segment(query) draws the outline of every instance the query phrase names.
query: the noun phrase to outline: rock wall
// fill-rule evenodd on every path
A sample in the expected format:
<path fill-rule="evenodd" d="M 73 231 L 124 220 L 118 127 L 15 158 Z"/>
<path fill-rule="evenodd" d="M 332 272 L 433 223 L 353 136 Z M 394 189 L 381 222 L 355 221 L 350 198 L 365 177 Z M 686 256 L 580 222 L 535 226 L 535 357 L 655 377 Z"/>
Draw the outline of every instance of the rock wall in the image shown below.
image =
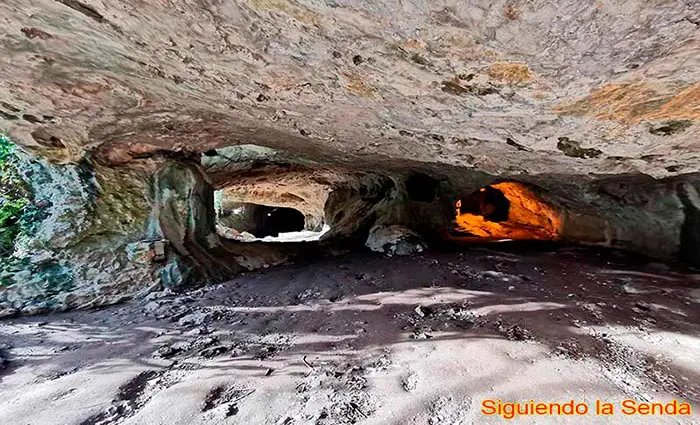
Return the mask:
<path fill-rule="evenodd" d="M 34 231 L 18 239 L 13 260 L 3 267 L 3 286 L 0 292 L 1 309 L 26 312 L 85 307 L 112 303 L 158 287 L 176 287 L 224 280 L 238 273 L 320 254 L 318 250 L 341 249 L 367 244 L 368 248 L 392 255 L 415 254 L 449 240 L 449 232 L 456 227 L 455 199 L 485 182 L 479 174 L 466 184 L 444 176 L 431 178 L 428 191 L 417 196 L 412 188 L 412 173 L 353 172 L 323 164 L 323 171 L 338 178 L 326 198 L 323 215 L 331 228 L 318 243 L 296 243 L 280 244 L 242 243 L 221 238 L 215 230 L 214 181 L 198 161 L 162 157 L 137 161 L 127 166 L 107 167 L 84 160 L 77 165 L 51 163 L 24 155 L 24 173 L 32 184 L 36 204 L 43 208 Z M 636 176 L 602 178 L 566 188 L 563 183 L 551 190 L 527 183 L 551 209 L 561 214 L 559 241 L 598 245 L 623 249 L 665 260 L 679 260 L 694 266 L 697 262 L 700 175 L 688 175 L 661 180 Z M 502 179 L 491 178 L 492 187 L 503 187 Z M 268 176 L 274 179 L 283 178 L 274 167 Z M 543 180 L 543 186 L 552 185 L 552 180 Z M 308 176 L 319 175 L 311 169 Z M 291 174 L 300 177 L 298 169 Z"/>
<path fill-rule="evenodd" d="M 69 164 L 59 165 L 22 153 L 20 168 L 33 194 L 33 204 L 27 209 L 33 224 L 17 238 L 13 255 L 2 259 L 2 283 L 0 293 L 0 310 L 19 310 L 26 312 L 94 306 L 119 301 L 154 282 L 150 268 L 128 262 L 125 250 L 128 243 L 143 238 L 150 209 L 149 195 L 150 183 L 144 176 L 143 170 L 153 169 L 149 161 L 138 164 L 129 169 L 116 169 L 97 166 L 85 160 L 76 165 Z"/>
<path fill-rule="evenodd" d="M 297 208 L 316 221 L 322 216 L 332 227 L 321 242 L 322 247 L 342 240 L 364 243 L 369 235 L 419 234 L 429 245 L 441 243 L 453 225 L 455 201 L 487 185 L 510 180 L 532 185 L 562 216 L 562 241 L 616 247 L 699 265 L 700 77 L 700 3 L 638 0 L 594 2 L 571 0 L 496 1 L 298 0 L 172 0 L 157 2 L 130 0 L 29 0 L 0 2 L 0 128 L 27 151 L 26 170 L 42 214 L 35 231 L 18 241 L 13 261 L 3 263 L 1 306 L 21 309 L 78 307 L 111 302 L 150 286 L 222 279 L 231 273 L 280 263 L 297 255 L 316 255 L 318 247 L 290 244 L 284 246 L 242 245 L 219 239 L 214 228 L 211 191 L 226 188 L 241 199 Z"/>

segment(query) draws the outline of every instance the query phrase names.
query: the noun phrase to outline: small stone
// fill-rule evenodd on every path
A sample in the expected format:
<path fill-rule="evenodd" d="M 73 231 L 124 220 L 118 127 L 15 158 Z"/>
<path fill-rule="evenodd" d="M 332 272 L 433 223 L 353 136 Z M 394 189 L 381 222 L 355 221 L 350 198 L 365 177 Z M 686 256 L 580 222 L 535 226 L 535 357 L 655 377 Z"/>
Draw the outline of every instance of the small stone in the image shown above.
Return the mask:
<path fill-rule="evenodd" d="M 226 417 L 229 417 L 237 414 L 239 410 L 237 405 L 234 403 L 228 406 L 226 413 Z"/>
<path fill-rule="evenodd" d="M 12 318 L 17 316 L 19 314 L 19 310 L 12 308 L 7 308 L 3 309 L 0 309 L 0 319 Z"/>
<path fill-rule="evenodd" d="M 408 392 L 414 391 L 417 387 L 418 379 L 417 375 L 413 372 L 410 372 L 406 377 L 402 379 L 401 383 L 404 390 Z"/>
<path fill-rule="evenodd" d="M 160 303 L 153 301 L 152 301 L 148 303 L 143 307 L 143 312 L 147 314 L 151 314 L 157 311 L 160 307 Z"/>
<path fill-rule="evenodd" d="M 37 315 L 46 313 L 50 312 L 48 308 L 43 306 L 36 306 L 28 305 L 30 306 L 26 306 L 21 309 L 21 314 L 28 315 Z"/>
<path fill-rule="evenodd" d="M 185 335 L 190 336 L 209 335 L 208 334 L 212 333 L 212 330 L 205 326 L 204 326 L 185 332 Z"/>
<path fill-rule="evenodd" d="M 642 301 L 639 301 L 635 303 L 635 307 L 643 311 L 649 311 L 651 310 L 651 306 L 647 303 Z"/>
<path fill-rule="evenodd" d="M 424 306 L 418 306 L 414 311 L 422 317 L 429 317 L 434 315 L 435 314 L 435 310 L 433 308 Z M 420 314 L 419 312 L 418 310 L 420 310 Z"/>
<path fill-rule="evenodd" d="M 137 264 L 148 265 L 152 263 L 165 260 L 166 256 L 166 245 L 167 241 L 163 240 L 146 240 L 129 244 L 125 247 L 127 256 L 130 262 Z"/>
<path fill-rule="evenodd" d="M 207 358 L 212 358 L 223 354 L 228 351 L 229 351 L 230 347 L 222 345 L 217 345 L 219 346 L 215 346 L 207 348 L 201 351 L 200 351 L 199 355 L 202 357 Z"/>
<path fill-rule="evenodd" d="M 200 337 L 195 340 L 195 341 L 191 343 L 187 342 L 182 342 L 182 344 L 187 344 L 188 349 L 193 347 L 196 348 L 203 348 L 208 347 L 218 342 L 218 339 L 214 337 Z"/>
<path fill-rule="evenodd" d="M 512 340 L 519 341 L 523 341 L 527 340 L 532 339 L 532 335 L 530 331 L 518 325 L 514 325 L 505 330 L 504 333 L 507 339 Z"/>
<path fill-rule="evenodd" d="M 200 312 L 198 313 L 192 313 L 184 316 L 178 321 L 178 325 L 183 326 L 193 325 L 197 326 L 201 326 L 206 324 L 212 320 L 212 315 L 209 313 Z"/>
<path fill-rule="evenodd" d="M 623 286 L 622 284 L 622 289 L 625 293 L 630 294 L 644 294 L 649 292 L 630 284 L 624 284 Z"/>
<path fill-rule="evenodd" d="M 173 347 L 169 346 L 162 346 L 164 347 L 160 347 L 156 352 L 156 355 L 159 357 L 166 358 L 170 357 L 176 354 L 178 352 Z"/>
<path fill-rule="evenodd" d="M 512 285 L 508 287 L 508 291 L 515 291 L 516 287 L 515 289 L 515 286 L 512 286 Z"/>
<path fill-rule="evenodd" d="M 409 336 L 409 338 L 418 340 L 429 339 L 433 338 L 433 335 L 424 332 L 418 331 L 415 332 Z"/>
<path fill-rule="evenodd" d="M 420 253 L 426 250 L 427 246 L 420 236 L 415 232 L 405 227 L 397 225 L 384 226 L 382 225 L 375 225 L 370 231 L 367 239 L 365 245 L 373 251 L 385 253 L 390 256 L 395 255 L 412 255 Z"/>
<path fill-rule="evenodd" d="M 175 295 L 174 294 L 174 292 L 169 288 L 165 288 L 164 290 L 160 291 L 154 291 L 149 293 L 149 294 L 144 297 L 144 301 L 148 302 L 167 297 Z"/>

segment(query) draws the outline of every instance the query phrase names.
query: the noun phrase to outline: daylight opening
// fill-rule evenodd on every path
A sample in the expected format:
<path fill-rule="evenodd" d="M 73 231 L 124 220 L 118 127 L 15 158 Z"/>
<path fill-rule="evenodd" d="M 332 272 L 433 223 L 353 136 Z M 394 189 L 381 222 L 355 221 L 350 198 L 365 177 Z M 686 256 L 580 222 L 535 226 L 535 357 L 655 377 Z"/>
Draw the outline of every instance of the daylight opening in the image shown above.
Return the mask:
<path fill-rule="evenodd" d="M 561 227 L 561 215 L 555 208 L 545 202 L 532 188 L 518 182 L 504 182 L 484 187 L 473 193 L 460 199 L 456 203 L 454 240 L 555 240 L 559 239 Z"/>
<path fill-rule="evenodd" d="M 306 215 L 297 209 L 289 207 L 261 205 L 252 203 L 238 202 L 226 199 L 224 191 L 217 191 L 215 195 L 217 227 L 217 232 L 224 237 L 245 242 L 261 241 L 268 242 L 290 242 L 318 240 L 329 228 L 322 219 L 311 215 Z"/>

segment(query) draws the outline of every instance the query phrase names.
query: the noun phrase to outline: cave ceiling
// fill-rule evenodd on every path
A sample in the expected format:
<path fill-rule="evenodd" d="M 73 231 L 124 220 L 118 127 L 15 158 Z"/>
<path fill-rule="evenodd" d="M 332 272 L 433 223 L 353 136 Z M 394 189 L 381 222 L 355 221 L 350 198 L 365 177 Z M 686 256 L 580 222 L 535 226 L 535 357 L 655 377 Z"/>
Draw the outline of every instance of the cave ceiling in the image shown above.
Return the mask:
<path fill-rule="evenodd" d="M 423 164 L 502 175 L 553 175 L 647 174 L 657 178 L 699 171 L 700 163 L 700 1 L 631 0 L 590 2 L 574 0 L 545 1 L 251 0 L 11 0 L 0 3 L 3 33 L 0 37 L 0 127 L 22 146 L 58 162 L 74 162 L 88 153 L 105 165 L 117 165 L 162 152 L 201 152 L 237 144 L 253 144 L 290 152 L 315 160 L 369 167 L 396 167 Z"/>

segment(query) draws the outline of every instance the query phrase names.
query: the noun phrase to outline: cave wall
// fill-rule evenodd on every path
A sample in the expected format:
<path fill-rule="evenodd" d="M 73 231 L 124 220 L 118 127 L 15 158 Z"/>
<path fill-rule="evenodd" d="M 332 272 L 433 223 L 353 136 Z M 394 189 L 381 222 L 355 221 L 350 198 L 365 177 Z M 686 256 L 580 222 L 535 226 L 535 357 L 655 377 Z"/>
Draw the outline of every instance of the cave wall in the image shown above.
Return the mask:
<path fill-rule="evenodd" d="M 564 236 L 573 242 L 589 242 L 635 252 L 652 257 L 679 261 L 696 266 L 700 266 L 695 255 L 700 246 L 691 241 L 697 241 L 700 234 L 693 223 L 698 213 L 697 203 L 689 202 L 700 186 L 700 175 L 698 173 L 658 180 L 649 177 L 629 176 L 608 177 L 591 184 L 591 192 L 587 195 L 590 200 L 590 207 L 578 216 L 571 215 L 565 226 Z M 578 230 L 580 225 L 585 231 Z"/>
<path fill-rule="evenodd" d="M 233 208 L 236 212 L 224 208 L 222 216 L 221 212 L 216 218 L 217 226 L 222 226 L 238 233 L 245 232 L 249 233 L 259 238 L 270 236 L 277 236 L 281 233 L 290 232 L 296 232 L 308 229 L 308 216 L 303 214 L 300 210 L 287 207 L 271 206 L 247 203 L 231 203 L 228 208 Z"/>
<path fill-rule="evenodd" d="M 84 160 L 77 164 L 54 164 L 21 152 L 22 160 L 19 167 L 33 194 L 33 204 L 27 210 L 30 217 L 24 217 L 32 222 L 31 228 L 18 236 L 13 254 L 3 259 L 0 268 L 0 310 L 30 313 L 52 310 L 95 306 L 117 302 L 155 283 L 150 266 L 129 262 L 127 248 L 129 244 L 145 237 L 150 205 L 151 180 L 147 177 L 155 168 L 153 161 L 139 161 L 130 168 L 110 168 L 97 165 Z"/>
<path fill-rule="evenodd" d="M 214 203 L 214 186 L 205 171 L 196 161 L 167 161 L 158 172 L 155 183 L 155 199 L 152 207 L 151 228 L 154 236 L 168 241 L 172 249 L 172 255 L 168 259 L 168 264 L 159 270 L 162 284 L 173 286 L 192 284 L 197 285 L 221 281 L 247 270 L 253 270 L 280 264 L 295 258 L 308 256 L 318 252 L 316 244 L 304 243 L 266 244 L 258 242 L 239 242 L 220 237 L 216 230 L 216 221 Z M 177 280 L 170 280 L 171 273 Z"/>
<path fill-rule="evenodd" d="M 679 185 L 678 191 L 678 195 L 683 205 L 684 219 L 681 229 L 680 240 L 680 245 L 678 251 L 678 258 L 685 263 L 700 267 L 700 181 L 693 184 L 684 182 Z"/>
<path fill-rule="evenodd" d="M 140 160 L 127 166 L 107 167 L 84 160 L 77 165 L 54 164 L 25 155 L 25 173 L 34 186 L 35 202 L 46 210 L 38 220 L 36 230 L 18 241 L 15 266 L 3 268 L 0 308 L 26 312 L 86 307 L 112 303 L 157 288 L 222 281 L 244 271 L 283 263 L 291 259 L 317 256 L 322 251 L 365 244 L 371 249 L 389 254 L 414 254 L 444 242 L 448 231 L 455 226 L 455 200 L 484 182 L 498 186 L 499 178 L 483 179 L 480 173 L 465 185 L 443 176 L 435 175 L 435 198 L 417 200 L 406 183 L 414 173 L 348 172 L 339 168 L 332 175 L 343 176 L 327 195 L 323 213 L 332 229 L 318 243 L 271 244 L 241 243 L 221 238 L 215 231 L 214 183 L 198 160 L 165 158 Z M 698 264 L 700 174 L 658 180 L 650 177 L 628 176 L 608 177 L 569 187 L 564 193 L 527 183 L 542 199 L 562 214 L 561 241 L 620 248 L 664 260 L 679 260 L 694 266 Z"/>
<path fill-rule="evenodd" d="M 494 1 L 301 0 L 249 1 L 28 0 L 0 2 L 0 128 L 31 155 L 29 179 L 46 213 L 31 236 L 17 242 L 16 262 L 3 268 L 0 304 L 14 308 L 66 308 L 112 302 L 148 286 L 222 279 L 223 275 L 279 263 L 315 249 L 303 244 L 274 247 L 251 244 L 244 247 L 217 238 L 211 211 L 211 190 L 239 184 L 235 196 L 301 205 L 310 217 L 324 216 L 333 229 L 320 241 L 381 239 L 414 232 L 435 244 L 453 224 L 456 199 L 497 181 L 513 180 L 535 185 L 564 216 L 562 240 L 622 248 L 664 259 L 679 259 L 698 266 L 698 172 L 700 168 L 700 3 L 657 0 L 583 2 L 574 0 Z M 410 196 L 406 180 L 417 172 L 438 180 L 436 199 L 430 203 Z"/>
<path fill-rule="evenodd" d="M 229 228 L 234 229 L 239 233 L 244 231 L 255 234 L 256 225 L 254 211 L 258 204 L 234 202 L 224 198 L 220 211 L 217 214 L 216 220 L 217 224 Z"/>
<path fill-rule="evenodd" d="M 361 174 L 334 189 L 328 196 L 324 209 L 324 214 L 327 223 L 331 229 L 322 237 L 322 241 L 339 240 L 359 241 L 363 243 L 366 238 L 370 228 L 379 220 L 391 217 L 396 213 L 400 198 L 393 179 L 384 174 Z"/>

